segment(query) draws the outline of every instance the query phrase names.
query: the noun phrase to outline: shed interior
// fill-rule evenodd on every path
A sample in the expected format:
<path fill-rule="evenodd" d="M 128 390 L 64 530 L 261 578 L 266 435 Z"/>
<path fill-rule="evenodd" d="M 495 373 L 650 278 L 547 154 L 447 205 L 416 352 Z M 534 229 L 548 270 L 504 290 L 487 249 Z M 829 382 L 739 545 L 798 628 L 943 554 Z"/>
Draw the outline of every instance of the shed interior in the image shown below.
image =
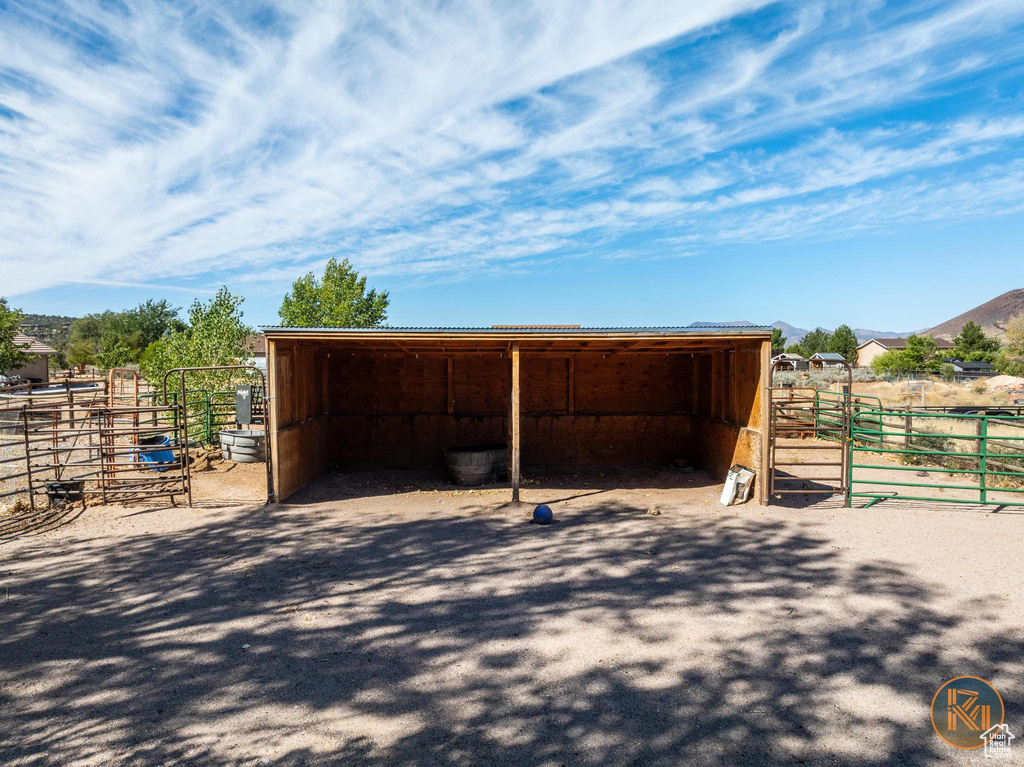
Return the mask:
<path fill-rule="evenodd" d="M 517 421 L 522 464 L 527 467 L 667 465 L 681 457 L 721 479 L 733 462 L 760 469 L 762 458 L 761 390 L 771 344 L 763 334 L 698 334 L 615 337 L 566 333 L 550 337 L 493 334 L 440 336 L 323 332 L 321 336 L 286 330 L 267 331 L 277 494 L 282 500 L 326 470 L 444 467 L 444 448 L 470 444 L 511 442 L 512 422 Z M 511 417 L 515 356 L 518 360 L 519 418 Z"/>

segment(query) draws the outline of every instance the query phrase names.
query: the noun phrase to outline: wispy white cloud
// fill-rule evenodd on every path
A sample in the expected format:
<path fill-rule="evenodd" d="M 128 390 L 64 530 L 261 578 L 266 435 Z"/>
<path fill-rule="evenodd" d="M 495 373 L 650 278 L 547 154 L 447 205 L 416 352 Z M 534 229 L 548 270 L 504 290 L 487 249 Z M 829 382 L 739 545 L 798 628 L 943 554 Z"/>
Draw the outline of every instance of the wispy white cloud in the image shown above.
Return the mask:
<path fill-rule="evenodd" d="M 1024 186 L 1018 165 L 990 162 L 995 153 L 1019 152 L 1024 136 L 1024 111 L 1014 99 L 966 100 L 926 116 L 921 105 L 974 86 L 978 74 L 1024 67 L 1024 6 L 1012 0 L 917 3 L 913 9 L 869 3 L 768 4 L 759 0 L 725 0 L 695 4 L 613 0 L 589 3 L 322 4 L 183 6 L 141 1 L 125 7 L 76 0 L 63 4 L 16 4 L 0 11 L 0 251 L 4 274 L 0 294 L 20 293 L 65 282 L 160 285 L 185 277 L 279 284 L 341 252 L 371 274 L 449 278 L 511 268 L 528 269 L 557 258 L 687 255 L 720 242 L 819 236 L 914 221 L 990 216 L 1017 210 Z M 972 197 L 957 205 L 951 189 Z"/>

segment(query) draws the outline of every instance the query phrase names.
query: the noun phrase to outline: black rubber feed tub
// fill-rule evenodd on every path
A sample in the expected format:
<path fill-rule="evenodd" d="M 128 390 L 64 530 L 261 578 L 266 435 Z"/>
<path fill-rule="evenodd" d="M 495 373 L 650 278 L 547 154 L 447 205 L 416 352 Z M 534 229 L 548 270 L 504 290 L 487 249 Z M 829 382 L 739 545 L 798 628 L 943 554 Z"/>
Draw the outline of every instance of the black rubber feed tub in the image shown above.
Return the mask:
<path fill-rule="evenodd" d="M 452 482 L 459 485 L 480 485 L 507 480 L 508 469 L 507 448 L 506 444 L 484 444 L 449 448 L 445 450 L 446 465 Z"/>

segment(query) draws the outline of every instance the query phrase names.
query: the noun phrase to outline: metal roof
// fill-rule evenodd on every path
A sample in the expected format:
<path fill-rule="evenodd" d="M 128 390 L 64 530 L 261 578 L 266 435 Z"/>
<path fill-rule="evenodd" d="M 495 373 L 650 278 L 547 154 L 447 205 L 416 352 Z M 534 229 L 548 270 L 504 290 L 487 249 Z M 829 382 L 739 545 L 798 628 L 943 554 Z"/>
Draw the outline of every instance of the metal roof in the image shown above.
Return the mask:
<path fill-rule="evenodd" d="M 464 327 L 412 327 L 384 326 L 371 328 L 260 326 L 262 333 L 293 333 L 328 334 L 332 333 L 386 335 L 395 333 L 410 334 L 486 334 L 499 336 L 545 334 L 575 335 L 590 334 L 653 335 L 682 335 L 686 334 L 701 335 L 711 334 L 734 335 L 759 335 L 772 333 L 773 327 L 766 325 L 717 325 L 697 323 L 687 326 L 627 327 L 590 327 L 568 328 L 564 326 L 540 326 Z"/>

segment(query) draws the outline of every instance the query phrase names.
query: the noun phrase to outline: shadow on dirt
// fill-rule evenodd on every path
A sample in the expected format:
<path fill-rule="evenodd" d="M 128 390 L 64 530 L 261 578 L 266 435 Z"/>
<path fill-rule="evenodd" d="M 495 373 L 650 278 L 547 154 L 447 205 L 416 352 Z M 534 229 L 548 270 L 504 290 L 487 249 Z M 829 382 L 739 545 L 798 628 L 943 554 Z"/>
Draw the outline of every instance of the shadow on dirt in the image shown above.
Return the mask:
<path fill-rule="evenodd" d="M 969 620 L 985 620 L 985 605 L 954 612 L 934 606 L 940 595 L 893 563 L 841 564 L 832 541 L 801 528 L 719 512 L 697 523 L 646 517 L 644 509 L 596 498 L 590 510 L 540 534 L 498 515 L 361 520 L 356 516 L 285 504 L 171 533 L 36 546 L 19 553 L 17 579 L 4 575 L 11 594 L 0 606 L 0 707 L 5 722 L 0 764 L 67 764 L 109 754 L 120 765 L 253 763 L 266 752 L 274 765 L 772 764 L 929 765 L 948 754 L 925 717 L 908 721 L 905 701 L 928 702 L 940 682 L 961 673 L 1024 672 L 1024 640 L 1002 635 L 975 647 L 970 672 L 942 650 L 944 637 Z M 878 701 L 874 717 L 838 709 L 836 691 L 861 685 Z M 557 628 L 567 618 L 586 629 L 559 654 L 538 651 L 558 639 Z M 588 636 L 620 637 L 616 657 L 592 658 Z M 831 754 L 821 738 L 846 733 L 864 750 Z M 699 632 L 702 621 L 744 621 L 734 636 Z M 379 737 L 347 733 L 352 719 L 377 723 Z M 20 689 L 43 676 L 43 691 L 28 698 Z M 310 727 L 328 744 L 325 750 L 307 745 Z M 682 647 L 702 660 L 679 666 Z M 302 717 L 276 719 L 298 706 Z"/>

